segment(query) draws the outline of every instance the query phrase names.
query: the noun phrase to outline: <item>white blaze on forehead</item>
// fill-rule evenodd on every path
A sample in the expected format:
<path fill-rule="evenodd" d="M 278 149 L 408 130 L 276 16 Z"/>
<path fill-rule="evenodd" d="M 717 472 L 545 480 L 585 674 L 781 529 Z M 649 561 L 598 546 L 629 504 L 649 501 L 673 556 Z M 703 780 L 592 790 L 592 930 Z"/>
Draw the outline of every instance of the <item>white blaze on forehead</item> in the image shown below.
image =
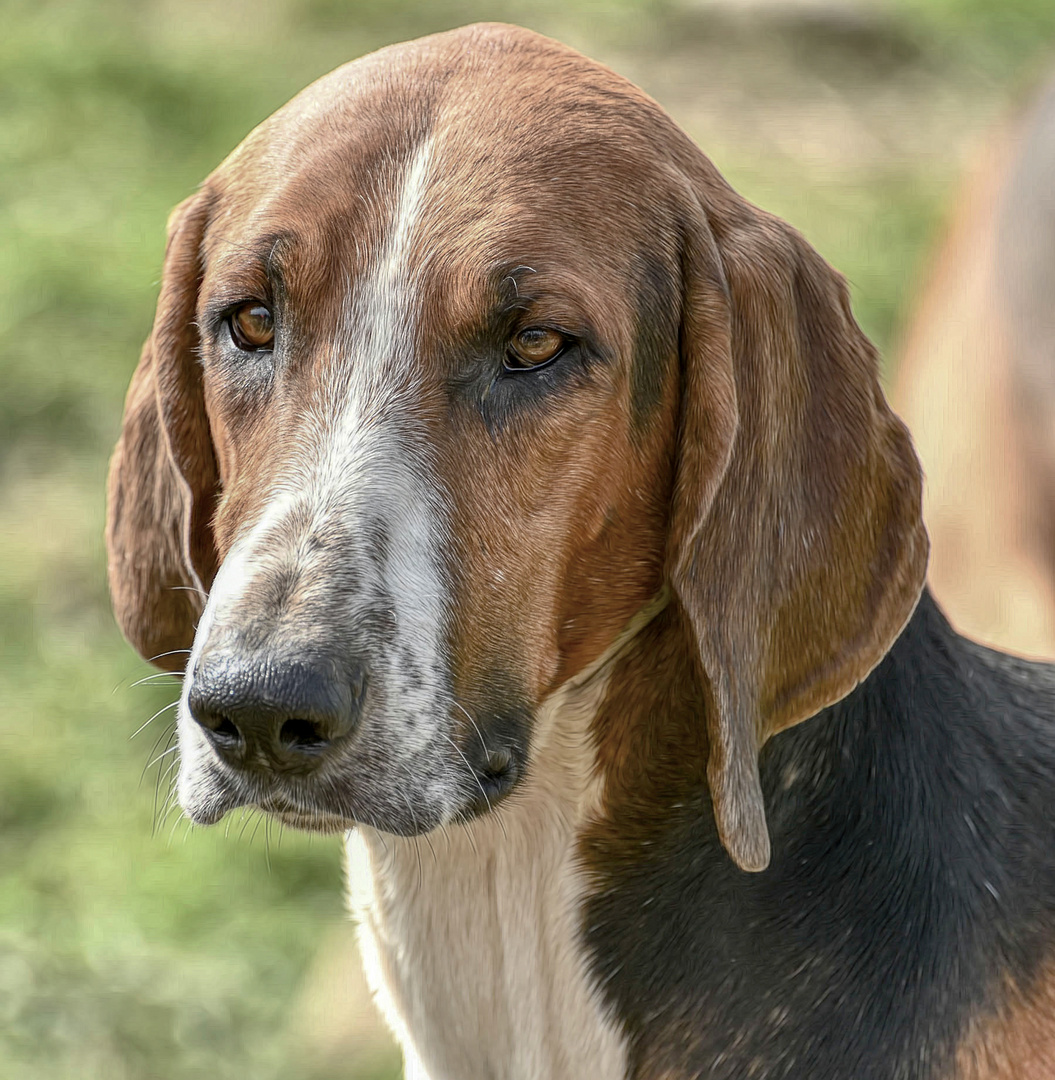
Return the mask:
<path fill-rule="evenodd" d="M 400 200 L 378 269 L 378 283 L 391 292 L 391 298 L 388 303 L 382 302 L 380 314 L 395 313 L 400 298 L 408 298 L 404 288 L 407 276 L 412 237 L 419 219 L 427 184 L 428 171 L 432 156 L 432 140 L 427 140 L 418 147 L 405 175 Z"/>
<path fill-rule="evenodd" d="M 441 654 L 446 602 L 439 548 L 444 529 L 442 507 L 424 434 L 416 418 L 416 271 L 413 246 L 428 187 L 433 145 L 427 139 L 414 150 L 395 183 L 393 199 L 383 188 L 375 200 L 387 223 L 373 261 L 348 288 L 325 362 L 326 377 L 287 445 L 277 449 L 286 462 L 261 518 L 234 545 L 215 582 L 195 642 L 191 671 L 210 629 L 236 616 L 251 583 L 272 569 L 296 567 L 300 592 L 332 599 L 333 566 L 355 571 L 362 584 L 347 600 L 349 626 L 358 611 L 381 604 L 394 618 L 396 629 L 393 645 L 371 659 L 371 678 L 385 690 L 385 724 L 400 755 L 419 752 L 434 742 L 449 706 Z M 384 541 L 371 553 L 366 538 L 380 534 Z M 311 539 L 321 533 L 336 542 L 316 546 Z"/>
<path fill-rule="evenodd" d="M 415 421 L 415 285 L 411 253 L 426 189 L 432 143 L 421 143 L 406 166 L 384 240 L 374 262 L 348 292 L 328 363 L 329 375 L 294 446 L 290 447 L 291 466 L 275 496 L 285 505 L 287 520 L 296 516 L 297 564 L 306 568 L 316 557 L 305 542 L 315 529 L 343 524 L 352 542 L 361 541 L 365 525 L 380 524 L 388 541 L 388 564 L 383 584 L 396 603 L 397 614 L 413 614 L 404 623 L 407 632 L 436 626 L 441 615 L 436 549 L 440 530 L 440 509 L 423 435 Z"/>
<path fill-rule="evenodd" d="M 342 331 L 332 363 L 335 378 L 321 419 L 336 418 L 329 434 L 319 434 L 326 451 L 311 475 L 314 510 L 324 516 L 332 507 L 353 534 L 373 521 L 381 524 L 387 540 L 382 584 L 397 620 L 396 646 L 377 659 L 392 708 L 404 714 L 410 726 L 402 732 L 401 750 L 412 753 L 424 749 L 435 736 L 445 690 L 440 661 L 446 598 L 439 555 L 443 516 L 425 437 L 414 417 L 417 393 L 415 335 L 417 306 L 415 268 L 413 264 L 414 237 L 427 190 L 432 147 L 428 139 L 419 146 L 408 163 L 386 238 L 375 264 L 346 302 Z"/>

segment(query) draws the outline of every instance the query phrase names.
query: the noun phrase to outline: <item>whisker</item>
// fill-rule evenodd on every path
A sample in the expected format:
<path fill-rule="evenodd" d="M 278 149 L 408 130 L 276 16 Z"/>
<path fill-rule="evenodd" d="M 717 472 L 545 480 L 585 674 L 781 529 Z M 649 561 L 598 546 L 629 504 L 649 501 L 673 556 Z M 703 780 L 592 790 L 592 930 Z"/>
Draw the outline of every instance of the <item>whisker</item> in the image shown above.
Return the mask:
<path fill-rule="evenodd" d="M 443 733 L 443 737 L 455 750 L 465 765 L 469 774 L 476 783 L 490 811 L 491 805 L 487 796 L 486 792 L 478 775 L 472 768 L 460 747 L 457 744 L 451 737 Z"/>
<path fill-rule="evenodd" d="M 224 824 L 225 825 L 224 832 L 225 840 L 229 839 L 231 827 L 234 820 L 234 814 L 232 813 L 226 816 Z M 240 815 L 240 820 L 244 820 L 246 813 L 246 809 L 243 807 L 239 809 Z"/>
<path fill-rule="evenodd" d="M 179 705 L 179 699 L 176 700 L 164 706 L 158 710 L 134 732 L 129 737 L 129 742 L 141 733 L 141 732 L 166 711 Z"/>
<path fill-rule="evenodd" d="M 174 835 L 181 821 L 185 820 L 182 816 L 176 817 L 176 819 L 169 833 L 167 845 L 171 846 Z"/>
<path fill-rule="evenodd" d="M 480 729 L 477 723 L 470 713 L 455 699 L 454 704 L 469 720 L 476 732 L 484 751 L 489 757 L 491 752 L 487 746 Z"/>
<path fill-rule="evenodd" d="M 171 724 L 164 728 L 158 736 L 149 753 L 148 758 L 152 757 L 157 751 L 159 746 L 165 741 L 167 746 L 171 741 L 176 732 L 176 728 L 175 724 Z M 152 762 L 148 761 L 141 771 L 139 782 L 141 787 Z"/>
<path fill-rule="evenodd" d="M 178 758 L 169 765 L 164 779 L 169 782 L 169 787 L 160 811 L 157 810 L 157 800 L 162 782 L 161 769 L 156 781 L 155 794 L 155 815 L 152 830 L 152 836 L 155 836 L 166 823 L 173 812 L 178 806 L 176 785 L 170 781 L 172 771 L 178 764 Z"/>
<path fill-rule="evenodd" d="M 179 648 L 156 654 L 148 658 L 148 662 L 152 663 L 165 657 L 181 654 L 187 654 L 189 655 L 192 650 L 189 648 Z"/>
<path fill-rule="evenodd" d="M 427 832 L 422 835 L 430 849 L 434 864 L 438 865 L 435 849 L 428 833 Z"/>
<path fill-rule="evenodd" d="M 134 688 L 157 680 L 166 679 L 175 679 L 181 682 L 185 676 L 181 673 L 164 671 L 166 672 L 156 672 L 143 677 L 130 684 L 129 689 Z"/>
<path fill-rule="evenodd" d="M 152 835 L 156 835 L 159 819 L 158 802 L 162 785 L 167 783 L 168 787 L 161 813 L 161 822 L 165 821 L 178 804 L 176 800 L 176 788 L 173 779 L 173 774 L 177 771 L 179 762 L 178 758 L 174 758 L 163 771 L 159 768 L 155 784 L 154 803 L 154 811 L 152 827 Z"/>
<path fill-rule="evenodd" d="M 423 887 L 423 870 L 421 860 L 420 848 L 418 835 L 412 835 L 412 839 L 417 861 L 418 879 L 417 885 L 419 893 Z M 417 829 L 417 822 L 412 805 L 404 789 L 399 787 L 400 794 L 407 806 L 410 818 L 410 824 L 413 829 Z"/>
<path fill-rule="evenodd" d="M 147 767 L 148 768 L 162 761 L 164 758 L 178 750 L 178 746 L 173 745 L 168 747 L 154 758 L 150 762 Z"/>
<path fill-rule="evenodd" d="M 491 817 L 496 820 L 504 838 L 508 843 L 508 835 L 501 811 L 495 811 L 488 797 L 480 779 L 467 760 L 464 754 L 451 737 L 443 735 L 454 748 L 465 764 L 467 769 L 479 787 Z M 467 828 L 467 831 L 471 838 L 471 830 Z"/>
<path fill-rule="evenodd" d="M 491 752 L 483 737 L 482 732 L 474 718 L 459 702 L 455 701 L 456 706 L 460 709 L 470 721 L 480 741 L 485 754 L 490 758 Z M 487 800 L 489 811 L 492 812 L 497 820 L 504 839 L 508 842 L 508 837 L 501 811 L 495 814 L 485 793 L 484 796 L 486 802 Z"/>

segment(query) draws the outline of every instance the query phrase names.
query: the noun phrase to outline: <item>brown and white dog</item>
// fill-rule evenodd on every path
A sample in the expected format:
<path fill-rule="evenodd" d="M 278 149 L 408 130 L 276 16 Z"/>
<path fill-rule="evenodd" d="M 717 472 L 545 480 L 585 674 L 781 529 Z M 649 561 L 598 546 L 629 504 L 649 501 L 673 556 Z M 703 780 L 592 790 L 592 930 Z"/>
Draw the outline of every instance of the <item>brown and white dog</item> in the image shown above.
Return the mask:
<path fill-rule="evenodd" d="M 297 827 L 350 831 L 352 889 L 370 973 L 415 1078 L 898 1078 L 979 1080 L 1055 1076 L 1055 677 L 957 638 L 923 589 L 928 542 L 920 519 L 921 477 L 908 435 L 879 390 L 875 352 L 853 321 L 845 285 L 796 232 L 742 200 L 654 102 L 610 71 L 551 41 L 511 27 L 479 26 L 384 50 L 324 77 L 261 125 L 173 216 L 156 321 L 133 381 L 110 479 L 110 570 L 115 609 L 128 638 L 159 665 L 186 669 L 179 719 L 181 805 L 200 824 L 252 804 Z"/>

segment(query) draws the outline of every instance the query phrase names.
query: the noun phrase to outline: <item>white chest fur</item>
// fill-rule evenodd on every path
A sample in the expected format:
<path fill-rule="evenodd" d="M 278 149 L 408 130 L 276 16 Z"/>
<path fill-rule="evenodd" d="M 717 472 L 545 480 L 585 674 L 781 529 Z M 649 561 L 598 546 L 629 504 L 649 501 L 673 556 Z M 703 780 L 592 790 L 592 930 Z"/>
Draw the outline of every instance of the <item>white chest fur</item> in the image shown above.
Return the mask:
<path fill-rule="evenodd" d="M 401 839 L 362 829 L 348 837 L 351 904 L 360 924 L 360 940 L 368 979 L 405 1052 L 408 1078 L 430 1080 L 620 1080 L 625 1076 L 625 1041 L 590 982 L 579 933 L 584 876 L 577 862 L 576 838 L 598 809 L 600 792 L 588 727 L 604 692 L 606 657 L 581 677 L 568 683 L 545 703 L 537 720 L 530 775 L 503 806 L 466 826 L 454 826 L 425 838 Z"/>

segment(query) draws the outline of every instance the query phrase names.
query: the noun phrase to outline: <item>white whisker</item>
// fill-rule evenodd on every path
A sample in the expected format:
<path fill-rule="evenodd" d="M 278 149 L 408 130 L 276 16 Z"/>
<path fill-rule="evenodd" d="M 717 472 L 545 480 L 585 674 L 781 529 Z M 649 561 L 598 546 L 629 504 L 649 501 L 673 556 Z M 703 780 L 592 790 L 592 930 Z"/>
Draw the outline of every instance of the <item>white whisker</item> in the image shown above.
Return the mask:
<path fill-rule="evenodd" d="M 158 710 L 134 732 L 129 737 L 129 742 L 137 736 L 159 717 L 165 712 L 179 705 L 179 699 L 167 704 Z"/>

